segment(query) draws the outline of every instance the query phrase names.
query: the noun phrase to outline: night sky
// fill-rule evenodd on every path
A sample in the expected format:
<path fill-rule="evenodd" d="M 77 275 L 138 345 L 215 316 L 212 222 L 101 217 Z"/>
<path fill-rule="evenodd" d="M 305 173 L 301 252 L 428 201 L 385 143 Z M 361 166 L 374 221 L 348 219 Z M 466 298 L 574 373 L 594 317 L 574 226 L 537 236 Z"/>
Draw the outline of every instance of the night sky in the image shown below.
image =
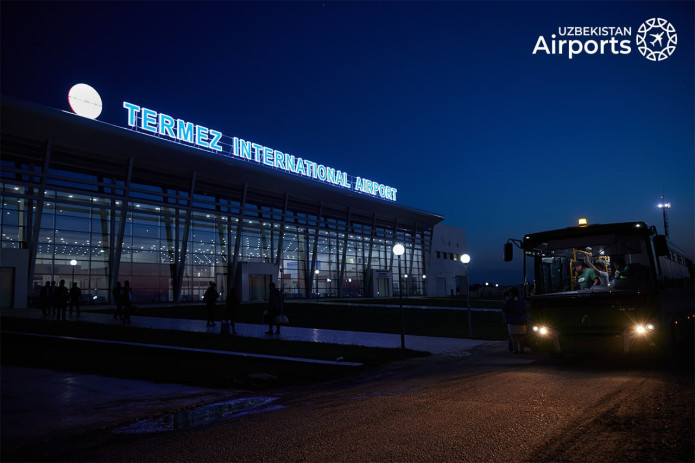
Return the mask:
<path fill-rule="evenodd" d="M 509 265 L 502 261 L 502 247 L 508 238 L 520 238 L 526 233 L 575 225 L 581 216 L 594 223 L 642 220 L 663 232 L 663 218 L 657 206 L 662 191 L 672 204 L 669 214 L 671 237 L 692 259 L 694 251 L 694 2 L 409 2 L 197 3 L 74 2 L 1 2 L 1 94 L 69 111 L 67 93 L 73 84 L 84 82 L 98 90 L 105 105 L 99 120 L 126 127 L 124 100 L 311 160 L 398 188 L 398 204 L 443 215 L 447 225 L 466 229 L 472 282 L 520 283 L 520 259 Z M 582 54 L 572 57 L 532 52 L 540 34 L 548 41 L 565 26 L 631 27 L 630 46 L 630 54 Z M 635 43 L 639 25 L 651 18 L 665 18 L 678 34 L 676 51 L 665 61 L 653 62 L 641 56 Z M 565 37 L 593 41 L 611 37 Z"/>

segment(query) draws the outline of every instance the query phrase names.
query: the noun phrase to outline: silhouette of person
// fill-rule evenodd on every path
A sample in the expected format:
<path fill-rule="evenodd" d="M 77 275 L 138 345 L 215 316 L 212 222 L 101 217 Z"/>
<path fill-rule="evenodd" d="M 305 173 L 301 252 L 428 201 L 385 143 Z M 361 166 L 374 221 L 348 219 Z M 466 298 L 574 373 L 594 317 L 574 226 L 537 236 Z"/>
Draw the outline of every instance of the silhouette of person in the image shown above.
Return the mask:
<path fill-rule="evenodd" d="M 59 285 L 56 289 L 54 298 L 57 309 L 57 320 L 66 320 L 67 305 L 67 301 L 69 296 L 67 287 L 65 285 L 65 280 L 61 278 Z"/>
<path fill-rule="evenodd" d="M 52 304 L 52 291 L 50 282 L 46 281 L 44 286 L 41 287 L 39 298 L 39 302 L 43 317 L 49 314 Z"/>
<path fill-rule="evenodd" d="M 116 310 L 114 315 L 114 319 L 123 319 L 123 292 L 120 281 L 118 281 L 112 291 L 113 301 L 116 305 Z"/>
<path fill-rule="evenodd" d="M 282 308 L 282 299 L 281 295 L 279 291 L 276 287 L 275 283 L 271 282 L 270 281 L 269 286 L 268 323 L 269 329 L 266 333 L 266 335 L 273 335 L 273 325 L 275 324 L 276 328 L 275 334 L 280 334 L 280 325 L 276 324 L 275 321 L 277 316 L 281 314 Z"/>
<path fill-rule="evenodd" d="M 130 286 L 129 280 L 125 280 L 122 290 L 121 301 L 122 299 L 122 324 L 131 324 L 131 318 L 130 318 L 132 306 L 133 295 Z"/>
<path fill-rule="evenodd" d="M 225 316 L 228 321 L 229 322 L 232 334 L 237 334 L 235 327 L 235 322 L 237 309 L 240 304 L 240 299 L 237 288 L 235 287 L 230 290 L 228 295 L 226 299 L 226 307 Z"/>
<path fill-rule="evenodd" d="M 215 282 L 210 282 L 208 288 L 204 294 L 203 300 L 206 305 L 207 313 L 207 326 L 215 326 L 214 317 L 215 303 L 218 297 L 218 295 Z"/>
<path fill-rule="evenodd" d="M 55 314 L 58 310 L 57 288 L 55 280 L 54 279 L 51 283 L 50 297 L 51 309 L 51 314 Z"/>
<path fill-rule="evenodd" d="M 69 291 L 69 310 L 72 315 L 73 305 L 76 309 L 76 315 L 79 316 L 80 314 L 80 305 L 82 297 L 81 291 L 76 282 L 73 282 L 72 286 Z"/>
<path fill-rule="evenodd" d="M 505 315 L 512 346 L 513 353 L 524 353 L 523 337 L 526 335 L 526 320 L 525 305 L 524 301 L 520 298 L 518 288 L 512 287 L 506 291 L 506 296 L 503 307 Z"/>

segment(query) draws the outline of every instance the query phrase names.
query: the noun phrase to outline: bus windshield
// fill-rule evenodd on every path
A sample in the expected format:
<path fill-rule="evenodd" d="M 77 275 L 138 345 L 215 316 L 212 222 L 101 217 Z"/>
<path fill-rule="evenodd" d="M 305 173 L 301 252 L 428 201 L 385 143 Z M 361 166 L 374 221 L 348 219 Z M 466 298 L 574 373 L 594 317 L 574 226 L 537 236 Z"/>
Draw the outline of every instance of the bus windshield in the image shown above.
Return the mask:
<path fill-rule="evenodd" d="M 643 235 L 627 234 L 608 234 L 604 234 L 564 237 L 559 234 L 555 237 L 543 236 L 544 240 L 534 241 L 532 234 L 524 244 L 526 258 L 531 260 L 526 267 L 534 273 L 529 280 L 535 282 L 535 294 L 545 294 L 589 290 L 593 292 L 616 290 L 636 290 L 652 288 L 652 273 L 649 242 Z"/>

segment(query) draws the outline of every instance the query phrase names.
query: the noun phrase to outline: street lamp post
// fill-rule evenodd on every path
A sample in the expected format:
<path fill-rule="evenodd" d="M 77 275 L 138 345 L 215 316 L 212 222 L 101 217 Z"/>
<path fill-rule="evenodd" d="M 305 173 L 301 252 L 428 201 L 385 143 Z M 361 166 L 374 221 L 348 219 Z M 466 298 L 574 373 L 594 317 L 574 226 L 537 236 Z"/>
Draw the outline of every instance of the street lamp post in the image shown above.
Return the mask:
<path fill-rule="evenodd" d="M 407 294 L 408 280 L 408 274 L 405 274 L 404 277 L 405 294 L 406 300 L 408 296 Z"/>
<path fill-rule="evenodd" d="M 316 288 L 317 302 L 318 304 L 319 298 L 319 287 L 318 289 L 319 283 L 319 270 L 317 269 L 315 270 L 316 280 Z"/>
<path fill-rule="evenodd" d="M 404 252 L 404 246 L 399 243 L 393 246 L 393 252 L 398 258 L 399 292 L 400 309 L 401 319 L 401 349 L 405 349 L 405 340 L 404 317 L 404 311 L 402 297 L 401 265 L 401 256 Z"/>
<path fill-rule="evenodd" d="M 460 259 L 464 265 L 465 271 L 465 282 L 466 286 L 467 306 L 468 320 L 469 336 L 472 340 L 472 321 L 470 305 L 470 289 L 468 273 L 468 264 L 472 258 L 467 254 L 463 254 Z"/>
<path fill-rule="evenodd" d="M 70 264 L 72 268 L 72 282 L 74 285 L 74 281 L 75 267 L 77 265 L 77 261 L 74 259 L 73 258 L 70 262 Z M 72 288 L 72 283 L 71 286 Z"/>
<path fill-rule="evenodd" d="M 427 296 L 426 285 L 426 279 L 427 277 L 424 273 L 422 276 L 423 288 L 422 296 Z"/>
<path fill-rule="evenodd" d="M 331 281 L 333 281 L 329 278 L 326 279 L 326 280 L 328 287 L 328 296 L 331 297 L 332 297 L 331 290 Z"/>

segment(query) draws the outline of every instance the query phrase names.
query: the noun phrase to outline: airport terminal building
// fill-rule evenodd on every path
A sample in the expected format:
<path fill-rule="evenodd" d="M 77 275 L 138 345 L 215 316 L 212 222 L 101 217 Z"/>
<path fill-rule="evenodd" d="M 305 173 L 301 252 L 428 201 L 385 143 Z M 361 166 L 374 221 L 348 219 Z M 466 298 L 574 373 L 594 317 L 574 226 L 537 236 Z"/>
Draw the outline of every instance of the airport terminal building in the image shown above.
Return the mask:
<path fill-rule="evenodd" d="M 122 128 L 59 110 L 4 98 L 2 102 L 0 169 L 1 190 L 0 259 L 3 306 L 23 307 L 36 296 L 45 281 L 77 282 L 84 295 L 94 302 L 111 302 L 110 290 L 119 281 L 129 280 L 138 303 L 199 301 L 211 280 L 215 281 L 223 298 L 235 286 L 244 301 L 265 300 L 270 280 L 282 287 L 288 297 L 361 296 L 370 297 L 389 296 L 398 291 L 398 259 L 391 250 L 395 243 L 403 243 L 402 272 L 408 275 L 408 295 L 426 294 L 433 247 L 433 229 L 444 217 L 396 204 L 396 189 L 252 143 L 124 102 L 124 118 L 129 120 Z"/>

